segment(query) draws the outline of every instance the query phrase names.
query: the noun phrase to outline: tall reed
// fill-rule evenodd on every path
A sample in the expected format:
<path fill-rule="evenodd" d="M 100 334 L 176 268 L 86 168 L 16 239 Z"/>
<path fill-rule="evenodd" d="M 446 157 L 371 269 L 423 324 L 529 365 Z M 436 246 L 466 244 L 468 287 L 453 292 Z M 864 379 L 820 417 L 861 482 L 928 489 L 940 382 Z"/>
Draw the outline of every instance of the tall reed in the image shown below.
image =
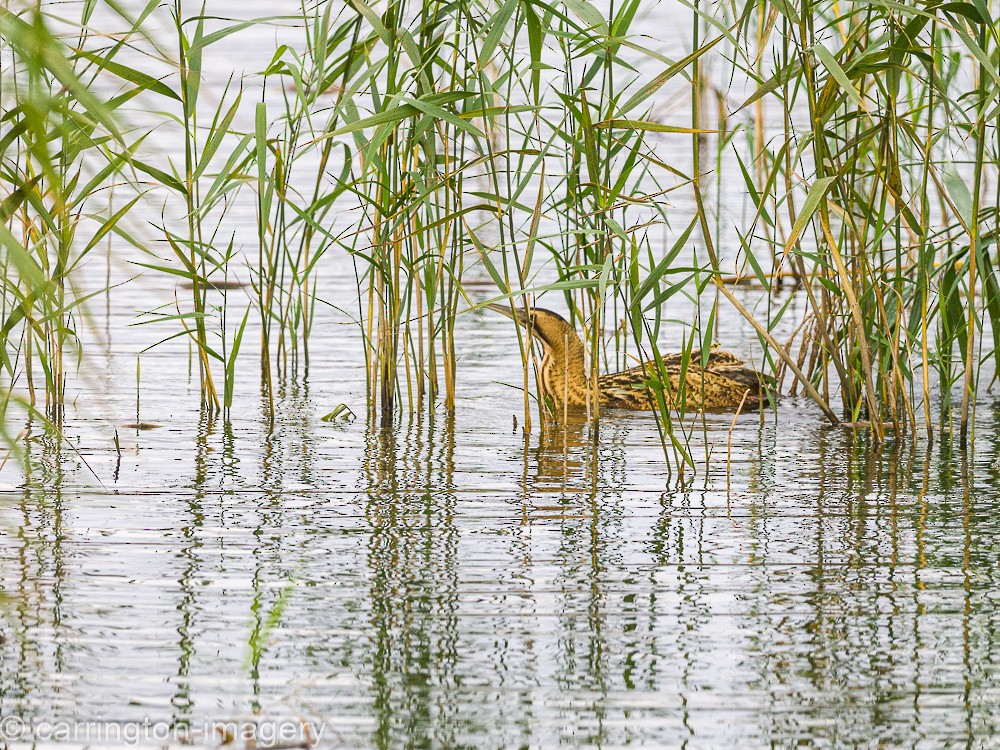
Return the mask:
<path fill-rule="evenodd" d="M 74 268 L 107 236 L 154 253 L 147 270 L 183 278 L 191 296 L 149 313 L 190 339 L 197 356 L 202 406 L 211 414 L 231 406 L 244 333 L 256 313 L 265 412 L 275 415 L 273 377 L 308 364 L 310 333 L 330 257 L 348 253 L 357 275 L 357 322 L 367 362 L 370 417 L 388 427 L 400 412 L 457 407 L 456 318 L 473 301 L 462 280 L 487 277 L 513 306 L 536 305 L 544 294 L 559 296 L 588 343 L 590 378 L 644 359 L 664 445 L 678 466 L 692 463 L 684 386 L 673 394 L 659 354 L 665 330 L 683 331 L 672 347 L 707 352 L 727 305 L 741 314 L 792 393 L 807 392 L 831 421 L 866 422 L 878 441 L 888 433 L 931 436 L 951 425 L 953 407 L 961 440 L 970 436 L 981 375 L 1000 363 L 1000 293 L 992 251 L 1000 231 L 997 184 L 1000 74 L 996 0 L 911 6 L 880 0 L 861 6 L 836 2 L 689 4 L 690 34 L 683 57 L 669 58 L 639 29 L 649 9 L 637 0 L 615 0 L 602 9 L 583 0 L 561 3 L 504 1 L 304 3 L 283 19 L 230 22 L 185 13 L 179 0 L 165 10 L 151 2 L 126 21 L 122 34 L 93 33 L 95 3 L 86 3 L 74 37 L 53 34 L 46 6 L 0 11 L 3 35 L 2 241 L 3 369 L 10 384 L 22 379 L 29 402 L 42 382 L 49 416 L 60 421 L 84 291 L 74 289 Z M 224 39 L 260 23 L 294 23 L 302 43 L 280 47 L 252 79 L 263 84 L 264 98 L 252 102 L 235 79 L 204 104 L 205 55 Z M 150 129 L 127 127 L 122 105 L 136 98 L 161 106 L 184 148 L 176 163 L 148 149 Z M 162 244 L 149 244 L 122 227 L 131 207 L 163 201 Z M 252 198 L 257 218 L 252 249 L 229 220 L 233 205 Z M 234 313 L 230 281 L 242 264 L 249 269 L 252 294 Z M 142 35 L 144 21 L 167 11 L 173 20 L 170 43 Z M 519 329 L 525 376 L 525 425 L 531 425 L 531 341 Z M 807 307 L 803 320 L 788 321 L 787 283 Z M 117 60 L 125 46 L 147 52 L 148 70 Z M 762 286 L 763 293 L 734 286 L 732 274 Z M 749 208 L 742 216 L 730 209 L 737 193 Z M 687 107 L 674 115 L 661 108 L 665 100 Z M 672 209 L 667 199 L 693 207 L 687 216 Z M 777 340 L 781 325 L 795 332 L 790 341 Z"/>
<path fill-rule="evenodd" d="M 113 231 L 138 198 L 132 197 L 115 209 L 104 192 L 135 151 L 114 118 L 117 110 L 134 96 L 157 83 L 113 60 L 139 33 L 139 23 L 134 20 L 115 42 L 98 52 L 84 50 L 93 6 L 85 3 L 74 40 L 70 44 L 55 36 L 37 8 L 20 14 L 0 8 L 3 69 L 0 79 L 4 133 L 0 141 L 0 236 L 4 272 L 0 278 L 4 315 L 0 332 L 3 370 L 12 385 L 20 381 L 27 393 L 27 406 L 36 409 L 39 378 L 43 384 L 44 415 L 58 426 L 64 419 L 67 381 L 79 354 L 77 332 L 86 299 L 96 293 L 76 289 L 73 276 L 80 263 Z M 94 91 L 110 76 L 124 86 L 111 98 L 103 98 Z"/>
<path fill-rule="evenodd" d="M 943 426 L 949 418 L 953 384 L 963 382 L 961 432 L 966 435 L 981 363 L 997 354 L 995 343 L 982 353 L 976 334 L 985 326 L 996 331 L 999 309 L 993 268 L 984 250 L 997 233 L 996 191 L 997 158 L 986 146 L 996 141 L 997 41 L 989 4 L 930 4 L 920 8 L 877 2 L 848 8 L 834 3 L 768 6 L 768 12 L 719 19 L 702 11 L 699 16 L 712 23 L 733 23 L 740 32 L 733 70 L 754 82 L 756 90 L 737 107 L 755 140 L 742 173 L 756 212 L 746 237 L 762 231 L 772 241 L 766 255 L 777 259 L 773 274 L 747 241 L 742 248 L 756 278 L 770 291 L 786 268 L 798 279 L 811 309 L 800 330 L 798 364 L 803 364 L 809 383 L 838 396 L 845 419 L 867 419 L 876 438 L 881 439 L 886 428 L 913 433 L 921 422 L 929 436 L 934 432 L 931 385 L 936 373 Z M 765 112 L 780 114 L 777 124 L 764 121 Z"/>

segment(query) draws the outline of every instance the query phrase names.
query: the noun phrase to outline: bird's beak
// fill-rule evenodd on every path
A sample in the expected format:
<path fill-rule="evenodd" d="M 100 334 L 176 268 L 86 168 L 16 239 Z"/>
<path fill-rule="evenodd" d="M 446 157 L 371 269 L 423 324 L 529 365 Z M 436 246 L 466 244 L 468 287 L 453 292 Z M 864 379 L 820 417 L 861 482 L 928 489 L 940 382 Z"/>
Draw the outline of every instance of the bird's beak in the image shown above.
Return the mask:
<path fill-rule="evenodd" d="M 513 312 L 509 303 L 505 304 L 492 303 L 484 306 L 485 308 L 503 315 L 514 320 L 520 325 L 525 326 L 526 322 L 525 314 L 523 309 L 515 307 Z"/>

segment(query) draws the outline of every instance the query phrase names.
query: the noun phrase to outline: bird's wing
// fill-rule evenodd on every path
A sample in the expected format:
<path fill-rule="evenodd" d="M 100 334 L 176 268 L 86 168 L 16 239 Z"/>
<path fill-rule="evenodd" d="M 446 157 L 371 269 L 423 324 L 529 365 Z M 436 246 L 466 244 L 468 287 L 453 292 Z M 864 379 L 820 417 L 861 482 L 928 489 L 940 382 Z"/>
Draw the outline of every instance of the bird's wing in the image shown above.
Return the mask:
<path fill-rule="evenodd" d="M 765 402 L 771 397 L 765 392 L 774 390 L 774 379 L 749 367 L 737 356 L 720 349 L 714 349 L 710 352 L 708 367 L 701 369 L 700 351 L 691 352 L 685 375 L 688 403 L 698 408 L 705 404 L 711 407 L 731 408 L 739 405 L 745 391 L 751 391 L 747 403 L 752 405 L 758 401 L 763 386 L 765 393 L 763 397 Z M 639 365 L 623 371 L 599 377 L 599 388 L 608 397 L 633 404 L 646 390 L 645 381 L 657 375 L 654 363 L 649 362 L 644 365 Z M 674 390 L 679 389 L 681 370 L 681 355 L 663 356 L 664 372 Z"/>
<path fill-rule="evenodd" d="M 746 365 L 743 360 L 730 352 L 721 349 L 716 345 L 710 350 L 707 363 L 703 369 L 710 370 L 721 367 L 732 367 Z M 684 358 L 681 353 L 664 355 L 662 359 L 667 368 L 680 367 Z M 702 354 L 700 349 L 694 349 L 689 356 L 689 367 L 702 368 Z"/>
<path fill-rule="evenodd" d="M 599 376 L 598 381 L 599 385 L 602 389 L 609 388 L 619 388 L 632 390 L 645 388 L 644 381 L 656 373 L 655 365 L 648 363 L 637 365 L 624 371 Z M 674 369 L 668 366 L 667 370 Z"/>

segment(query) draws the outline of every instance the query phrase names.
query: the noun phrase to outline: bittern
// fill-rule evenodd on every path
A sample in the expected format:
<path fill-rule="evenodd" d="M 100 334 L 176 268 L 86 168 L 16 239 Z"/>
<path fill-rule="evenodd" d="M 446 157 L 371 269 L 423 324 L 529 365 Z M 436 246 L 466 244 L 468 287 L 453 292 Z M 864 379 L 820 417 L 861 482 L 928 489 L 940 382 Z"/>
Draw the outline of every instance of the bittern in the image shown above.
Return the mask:
<path fill-rule="evenodd" d="M 743 408 L 752 409 L 768 403 L 774 380 L 748 366 L 738 356 L 714 347 L 703 364 L 700 350 L 690 352 L 685 368 L 683 355 L 673 354 L 662 357 L 664 373 L 670 385 L 665 390 L 668 403 L 674 408 L 683 375 L 686 407 L 701 410 L 719 410 Z M 541 308 L 525 309 L 490 303 L 487 308 L 511 318 L 529 330 L 542 347 L 542 359 L 538 375 L 541 396 L 557 414 L 568 408 L 576 409 L 587 407 L 588 380 L 585 370 L 585 347 L 573 326 L 557 313 Z M 597 401 L 600 407 L 639 410 L 654 409 L 655 403 L 646 384 L 656 372 L 655 364 L 647 363 L 616 373 L 599 376 L 597 380 Z"/>

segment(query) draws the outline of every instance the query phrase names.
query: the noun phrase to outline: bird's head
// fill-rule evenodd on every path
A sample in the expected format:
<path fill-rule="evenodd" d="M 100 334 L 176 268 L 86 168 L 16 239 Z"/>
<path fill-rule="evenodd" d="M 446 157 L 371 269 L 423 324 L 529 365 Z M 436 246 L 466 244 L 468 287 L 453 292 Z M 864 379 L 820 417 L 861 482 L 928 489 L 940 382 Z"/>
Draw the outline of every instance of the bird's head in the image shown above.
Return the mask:
<path fill-rule="evenodd" d="M 533 339 L 539 342 L 542 348 L 541 362 L 536 372 L 540 398 L 556 413 L 564 413 L 570 406 L 574 409 L 586 407 L 589 396 L 585 367 L 585 352 L 583 343 L 571 324 L 560 315 L 549 310 L 540 308 L 513 308 L 508 304 L 489 304 L 488 308 L 514 320 L 529 330 Z"/>
<path fill-rule="evenodd" d="M 541 343 L 546 353 L 562 352 L 567 348 L 573 349 L 578 344 L 582 350 L 582 343 L 572 325 L 559 314 L 543 308 L 529 308 L 526 312 L 523 307 L 514 307 L 513 312 L 510 305 L 504 304 L 487 304 L 486 308 L 504 315 L 530 331 L 533 337 Z"/>

